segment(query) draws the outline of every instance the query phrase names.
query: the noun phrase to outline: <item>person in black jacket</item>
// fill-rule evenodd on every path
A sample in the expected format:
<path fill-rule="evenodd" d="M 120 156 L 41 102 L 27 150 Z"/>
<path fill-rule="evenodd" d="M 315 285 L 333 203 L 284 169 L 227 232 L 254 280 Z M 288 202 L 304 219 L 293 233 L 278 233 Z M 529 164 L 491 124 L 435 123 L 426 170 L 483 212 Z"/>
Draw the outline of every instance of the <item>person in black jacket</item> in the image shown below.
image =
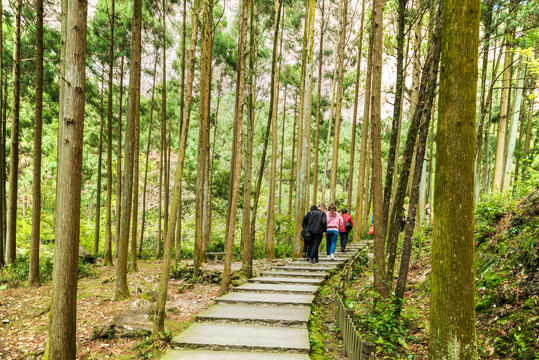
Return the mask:
<path fill-rule="evenodd" d="M 310 212 L 306 214 L 303 220 L 303 229 L 307 229 L 310 235 L 310 243 L 311 241 L 309 253 L 305 255 L 310 263 L 318 263 L 318 253 L 320 244 L 323 236 L 327 229 L 327 221 L 325 213 L 325 204 L 320 204 L 317 209 L 313 204 Z M 305 246 L 304 249 L 305 252 Z"/>
<path fill-rule="evenodd" d="M 308 223 L 310 215 L 312 211 L 317 209 L 316 205 L 312 205 L 310 209 L 310 212 L 305 215 L 303 219 L 302 226 L 303 231 L 302 232 L 302 237 L 304 242 L 303 253 L 303 258 L 306 258 L 307 261 L 311 260 L 310 259 L 310 252 L 313 241 L 308 228 Z"/>

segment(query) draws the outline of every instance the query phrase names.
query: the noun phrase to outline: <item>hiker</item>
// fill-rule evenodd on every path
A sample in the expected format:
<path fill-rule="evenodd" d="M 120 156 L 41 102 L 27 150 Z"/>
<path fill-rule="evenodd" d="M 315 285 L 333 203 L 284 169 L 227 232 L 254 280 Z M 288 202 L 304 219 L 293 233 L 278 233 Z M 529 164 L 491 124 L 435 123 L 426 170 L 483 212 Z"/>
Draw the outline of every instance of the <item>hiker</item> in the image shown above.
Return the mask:
<path fill-rule="evenodd" d="M 304 241 L 303 254 L 303 258 L 306 258 L 307 262 L 309 259 L 311 247 L 313 243 L 312 236 L 308 226 L 309 219 L 313 210 L 317 210 L 317 209 L 316 205 L 312 205 L 309 212 L 304 216 L 302 224 L 302 229 L 301 234 Z"/>
<path fill-rule="evenodd" d="M 345 252 L 346 245 L 348 240 L 349 232 L 352 230 L 353 226 L 353 221 L 351 216 L 347 213 L 347 209 L 343 209 L 341 213 L 342 213 L 343 220 L 343 224 L 339 231 L 339 233 L 341 240 L 341 252 Z"/>
<path fill-rule="evenodd" d="M 401 224 L 400 231 L 402 232 L 404 230 L 406 223 L 406 218 L 404 209 L 402 209 L 401 223 L 400 226 Z"/>
<path fill-rule="evenodd" d="M 344 225 L 344 221 L 341 215 L 336 212 L 336 207 L 333 203 L 329 206 L 329 210 L 326 214 L 327 221 L 326 242 L 327 257 L 330 259 L 335 260 L 334 254 L 339 233 L 339 229 Z"/>
<path fill-rule="evenodd" d="M 311 240 L 310 253 L 306 254 L 307 261 L 311 263 L 318 263 L 318 253 L 320 244 L 324 234 L 327 228 L 327 224 L 325 210 L 325 205 L 321 203 L 317 208 L 313 205 L 310 212 L 305 215 L 303 222 L 303 228 L 308 230 Z"/>

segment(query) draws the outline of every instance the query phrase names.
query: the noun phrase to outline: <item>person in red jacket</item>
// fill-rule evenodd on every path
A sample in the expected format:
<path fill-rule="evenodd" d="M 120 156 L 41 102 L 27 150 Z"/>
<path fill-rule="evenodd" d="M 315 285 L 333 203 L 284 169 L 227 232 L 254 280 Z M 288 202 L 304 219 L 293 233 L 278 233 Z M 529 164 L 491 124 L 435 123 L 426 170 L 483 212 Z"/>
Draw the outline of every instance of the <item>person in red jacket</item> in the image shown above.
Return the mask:
<path fill-rule="evenodd" d="M 347 209 L 343 209 L 342 212 L 343 223 L 339 231 L 340 236 L 341 240 L 341 252 L 345 252 L 346 245 L 348 240 L 348 237 L 349 233 L 353 227 L 353 221 L 351 216 L 347 213 Z"/>

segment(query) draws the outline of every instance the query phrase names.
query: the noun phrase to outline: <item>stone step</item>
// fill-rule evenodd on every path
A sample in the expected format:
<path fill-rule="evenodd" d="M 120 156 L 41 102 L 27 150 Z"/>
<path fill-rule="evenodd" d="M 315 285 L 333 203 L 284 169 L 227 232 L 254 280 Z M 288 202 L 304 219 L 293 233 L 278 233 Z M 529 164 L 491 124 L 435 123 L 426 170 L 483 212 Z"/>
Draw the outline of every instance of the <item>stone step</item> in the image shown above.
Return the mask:
<path fill-rule="evenodd" d="M 290 271 L 284 270 L 278 269 L 280 270 L 275 270 L 267 271 L 262 273 L 263 276 L 276 277 L 293 277 L 323 279 L 327 276 L 327 272 L 317 272 L 319 273 L 300 271 Z"/>
<path fill-rule="evenodd" d="M 256 357 L 256 360 L 310 360 L 309 355 L 303 354 L 293 354 L 269 352 L 257 352 L 255 357 L 252 352 L 228 351 L 197 350 L 170 350 L 160 359 L 165 360 L 252 360 Z"/>
<path fill-rule="evenodd" d="M 280 271 L 287 270 L 298 272 L 319 273 L 326 273 L 335 268 L 336 264 L 332 267 L 324 266 L 325 265 L 312 264 L 308 263 L 303 266 L 284 266 L 274 267 L 272 270 Z"/>
<path fill-rule="evenodd" d="M 224 322 L 248 324 L 254 324 L 276 326 L 285 326 L 306 327 L 310 314 L 310 308 L 306 307 L 288 307 L 278 306 L 274 307 L 247 305 L 232 305 L 216 304 L 197 316 L 196 320 L 206 322 L 210 321 L 215 322 Z"/>
<path fill-rule="evenodd" d="M 233 292 L 248 292 L 271 293 L 279 293 L 302 294 L 314 294 L 318 290 L 318 286 L 314 285 L 283 284 L 268 284 L 252 283 L 248 283 L 232 289 Z"/>
<path fill-rule="evenodd" d="M 286 263 L 286 266 L 290 266 L 303 267 L 308 266 L 310 267 L 314 265 L 302 259 L 300 260 L 296 260 L 289 262 Z M 345 262 L 343 261 L 332 261 L 334 262 L 329 262 L 319 263 L 315 266 L 320 267 L 324 267 L 328 269 L 328 270 L 333 268 L 337 265 Z"/>
<path fill-rule="evenodd" d="M 172 349 L 192 349 L 219 350 L 250 351 L 263 351 L 309 354 L 310 346 L 308 332 L 307 328 L 279 327 L 256 325 L 209 323 L 194 323 L 183 332 L 172 340 L 171 345 Z M 257 355 L 251 354 L 253 359 L 260 359 Z"/>
<path fill-rule="evenodd" d="M 275 284 L 306 284 L 318 286 L 323 282 L 323 278 L 312 278 L 290 277 L 280 277 L 265 276 L 253 278 L 248 280 L 249 283 Z"/>
<path fill-rule="evenodd" d="M 232 292 L 214 300 L 216 304 L 246 304 L 251 305 L 274 306 L 310 306 L 314 298 L 314 295 L 294 294 L 254 293 L 249 293 Z"/>

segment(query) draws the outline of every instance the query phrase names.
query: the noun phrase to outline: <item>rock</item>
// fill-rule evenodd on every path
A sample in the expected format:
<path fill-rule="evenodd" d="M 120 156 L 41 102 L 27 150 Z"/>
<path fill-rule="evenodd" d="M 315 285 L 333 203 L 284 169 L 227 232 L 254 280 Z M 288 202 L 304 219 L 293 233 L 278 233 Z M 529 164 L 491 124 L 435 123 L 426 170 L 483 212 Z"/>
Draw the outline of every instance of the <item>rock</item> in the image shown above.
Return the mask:
<path fill-rule="evenodd" d="M 140 337 L 151 332 L 153 327 L 153 320 L 155 312 L 155 304 L 149 301 L 142 299 L 138 299 L 129 305 L 129 308 L 121 311 L 95 335 L 100 338 L 125 337 Z"/>

